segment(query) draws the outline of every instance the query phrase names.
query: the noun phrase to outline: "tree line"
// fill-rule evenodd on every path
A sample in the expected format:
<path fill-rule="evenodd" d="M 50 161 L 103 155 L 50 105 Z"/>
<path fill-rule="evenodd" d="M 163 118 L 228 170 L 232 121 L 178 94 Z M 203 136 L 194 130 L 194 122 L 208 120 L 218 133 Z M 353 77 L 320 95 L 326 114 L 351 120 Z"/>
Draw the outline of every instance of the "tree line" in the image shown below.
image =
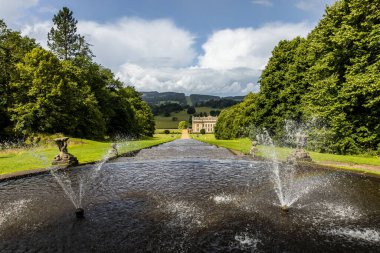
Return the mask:
<path fill-rule="evenodd" d="M 77 33 L 77 21 L 70 10 L 64 6 L 53 18 L 54 25 L 48 34 L 48 44 L 50 51 L 44 49 L 32 39 L 8 28 L 4 21 L 0 19 L 0 134 L 2 138 L 24 138 L 39 133 L 46 134 L 61 133 L 72 136 L 78 137 L 102 139 L 104 136 L 125 135 L 137 136 L 142 135 L 152 136 L 155 128 L 153 115 L 148 105 L 141 99 L 141 95 L 131 86 L 125 87 L 110 70 L 93 61 L 94 55 L 84 37 Z"/>
<path fill-rule="evenodd" d="M 280 144 L 284 142 L 285 134 L 283 126 L 286 119 L 302 122 L 312 121 L 316 123 L 310 133 L 318 138 L 318 143 L 313 143 L 313 148 L 318 151 L 342 154 L 353 154 L 367 152 L 375 152 L 380 153 L 380 27 L 379 2 L 368 0 L 338 0 L 331 6 L 326 8 L 325 14 L 318 24 L 309 34 L 306 39 L 298 37 L 292 40 L 283 40 L 274 48 L 272 55 L 259 81 L 261 86 L 259 94 L 249 94 L 242 103 L 222 111 L 215 128 L 216 138 L 230 139 L 245 135 L 247 127 L 266 128 Z"/>

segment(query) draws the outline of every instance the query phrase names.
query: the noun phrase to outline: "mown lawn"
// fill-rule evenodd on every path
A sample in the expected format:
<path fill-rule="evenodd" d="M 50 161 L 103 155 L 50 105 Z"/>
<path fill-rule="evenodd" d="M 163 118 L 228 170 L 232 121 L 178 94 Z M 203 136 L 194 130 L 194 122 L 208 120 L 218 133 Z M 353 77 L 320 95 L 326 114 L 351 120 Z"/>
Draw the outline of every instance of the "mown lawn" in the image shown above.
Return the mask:
<path fill-rule="evenodd" d="M 310 155 L 313 161 L 317 163 L 326 163 L 330 162 L 341 163 L 356 165 L 371 165 L 380 166 L 380 157 L 373 156 L 355 155 L 339 155 L 323 153 L 313 152 L 309 152 Z M 215 139 L 214 134 L 209 134 L 201 135 L 191 134 L 192 138 L 212 144 L 241 152 L 245 154 L 249 153 L 251 147 L 251 143 L 248 138 L 229 140 L 219 140 Z M 294 149 L 282 147 L 274 147 L 279 160 L 285 161 L 289 155 L 293 153 Z M 270 157 L 271 148 L 266 146 L 260 146 L 259 144 L 257 156 L 266 158 Z M 362 170 L 348 166 L 342 166 L 338 165 L 333 167 L 342 168 L 346 168 L 356 170 Z M 362 171 L 367 171 L 363 169 Z"/>
<path fill-rule="evenodd" d="M 238 139 L 230 140 L 219 140 L 215 138 L 214 134 L 207 134 L 203 135 L 199 134 L 191 134 L 191 138 L 201 141 L 209 143 L 213 145 L 214 145 L 227 148 L 232 150 L 241 152 L 245 154 L 248 154 L 251 148 L 251 143 L 249 139 L 247 138 Z"/>
<path fill-rule="evenodd" d="M 157 130 L 158 129 L 173 129 L 178 128 L 178 123 L 181 121 L 186 121 L 188 122 L 190 114 L 187 114 L 187 110 L 184 110 L 177 113 L 171 113 L 171 117 L 158 116 L 154 116 L 156 125 Z M 196 107 L 196 113 L 205 112 L 209 114 L 211 110 L 219 110 L 217 109 L 213 109 L 210 107 Z M 171 120 L 174 116 L 178 119 L 175 121 Z"/>
<path fill-rule="evenodd" d="M 55 155 L 59 153 L 57 148 L 54 144 L 40 147 L 25 149 L 13 149 L 0 151 L 0 174 L 5 174 L 15 172 L 49 167 Z M 80 164 L 99 161 L 103 158 L 111 147 L 112 143 L 110 142 L 101 142 L 74 138 L 69 139 L 68 151 L 78 158 Z M 151 138 L 146 138 L 141 140 L 137 140 L 120 142 L 119 152 L 124 153 L 141 149 L 167 142 L 179 138 L 179 134 L 170 135 L 160 134 L 156 134 Z"/>

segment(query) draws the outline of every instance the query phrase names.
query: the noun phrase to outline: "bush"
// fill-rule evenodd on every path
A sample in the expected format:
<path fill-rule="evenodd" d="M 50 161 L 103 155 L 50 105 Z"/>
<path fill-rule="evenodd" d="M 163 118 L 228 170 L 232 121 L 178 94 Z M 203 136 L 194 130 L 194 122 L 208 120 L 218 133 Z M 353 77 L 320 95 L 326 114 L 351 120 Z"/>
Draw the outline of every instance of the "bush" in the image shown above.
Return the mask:
<path fill-rule="evenodd" d="M 169 134 L 171 132 L 167 129 L 165 129 L 164 132 L 164 134 Z"/>
<path fill-rule="evenodd" d="M 206 130 L 205 129 L 201 129 L 200 132 L 203 136 L 206 132 Z"/>
<path fill-rule="evenodd" d="M 185 121 L 181 121 L 180 123 L 179 121 L 178 128 L 179 129 L 186 129 L 187 127 L 187 122 Z"/>
<path fill-rule="evenodd" d="M 187 114 L 192 114 L 196 113 L 196 109 L 195 108 L 191 106 L 191 108 L 190 106 L 187 110 Z"/>

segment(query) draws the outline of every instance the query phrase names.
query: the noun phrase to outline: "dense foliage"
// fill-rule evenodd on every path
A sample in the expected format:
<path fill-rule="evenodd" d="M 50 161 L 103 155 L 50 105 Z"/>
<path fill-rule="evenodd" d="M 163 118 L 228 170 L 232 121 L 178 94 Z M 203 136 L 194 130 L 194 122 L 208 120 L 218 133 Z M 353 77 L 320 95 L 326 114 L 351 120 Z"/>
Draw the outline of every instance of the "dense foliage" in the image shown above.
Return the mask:
<path fill-rule="evenodd" d="M 71 136 L 102 139 L 106 136 L 127 135 L 139 136 L 143 135 L 152 136 L 154 132 L 154 118 L 149 106 L 141 99 L 141 95 L 132 87 L 126 87 L 116 78 L 112 72 L 92 61 L 92 54 L 84 37 L 76 33 L 76 21 L 72 16 L 72 12 L 64 7 L 53 19 L 55 26 L 49 33 L 49 44 L 52 48 L 52 52 L 43 49 L 30 38 L 21 36 L 19 32 L 14 32 L 7 28 L 4 22 L 0 20 L 0 130 L 1 138 L 23 138 L 37 134 L 46 134 L 61 133 Z M 72 39 L 62 42 L 68 30 Z"/>
<path fill-rule="evenodd" d="M 147 102 L 150 106 L 159 105 L 170 102 L 173 103 L 177 103 L 181 105 L 182 106 L 186 106 L 187 102 L 186 97 L 184 93 L 170 92 L 162 92 L 153 91 L 149 92 L 142 92 L 142 96 L 143 100 Z"/>
<path fill-rule="evenodd" d="M 180 121 L 178 125 L 178 129 L 182 130 L 187 128 L 188 126 L 186 121 Z"/>
<path fill-rule="evenodd" d="M 178 103 L 168 102 L 157 105 L 150 105 L 152 111 L 155 116 L 160 115 L 167 117 L 170 117 L 173 112 L 177 113 L 187 108 L 188 108 L 188 106 L 184 106 Z"/>
<path fill-rule="evenodd" d="M 313 130 L 314 134 L 320 135 L 320 142 L 313 147 L 320 151 L 339 153 L 356 153 L 380 150 L 380 14 L 378 1 L 362 0 L 339 0 L 330 7 L 326 7 L 326 13 L 317 26 L 311 32 L 306 39 L 296 38 L 290 41 L 281 41 L 272 52 L 272 56 L 262 74 L 260 81 L 261 86 L 260 91 L 257 95 L 247 97 L 244 102 L 222 112 L 215 129 L 217 138 L 235 138 L 244 133 L 244 127 L 251 125 L 269 130 L 280 143 L 284 137 L 283 128 L 285 118 L 300 121 L 307 121 L 313 119 L 320 123 Z"/>
<path fill-rule="evenodd" d="M 240 102 L 240 101 L 235 100 L 233 99 L 222 98 L 218 99 L 209 99 L 211 100 L 197 102 L 195 105 L 197 107 L 207 107 L 223 109 L 224 108 L 230 107 Z"/>

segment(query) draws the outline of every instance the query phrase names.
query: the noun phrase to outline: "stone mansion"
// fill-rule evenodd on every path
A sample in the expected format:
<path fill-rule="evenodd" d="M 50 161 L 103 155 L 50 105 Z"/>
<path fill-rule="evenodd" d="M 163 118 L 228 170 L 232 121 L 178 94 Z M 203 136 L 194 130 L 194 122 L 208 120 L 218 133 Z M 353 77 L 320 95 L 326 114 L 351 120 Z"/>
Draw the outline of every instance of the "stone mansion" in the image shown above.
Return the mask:
<path fill-rule="evenodd" d="M 218 117 L 209 116 L 207 117 L 194 117 L 193 115 L 192 120 L 192 132 L 195 133 L 200 133 L 201 129 L 205 129 L 205 132 L 208 133 L 213 133 L 214 131 L 214 127 L 216 123 Z"/>

